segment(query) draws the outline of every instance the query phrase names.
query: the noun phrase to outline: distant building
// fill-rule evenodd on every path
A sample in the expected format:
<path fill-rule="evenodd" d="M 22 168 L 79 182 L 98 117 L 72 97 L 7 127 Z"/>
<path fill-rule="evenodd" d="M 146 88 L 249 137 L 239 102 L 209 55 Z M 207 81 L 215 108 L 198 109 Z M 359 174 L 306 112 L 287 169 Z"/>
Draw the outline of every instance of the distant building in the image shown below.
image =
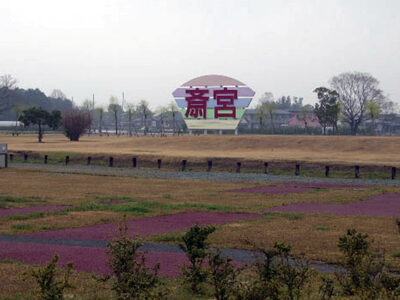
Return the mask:
<path fill-rule="evenodd" d="M 0 127 L 15 127 L 15 126 L 19 127 L 23 127 L 23 123 L 18 121 L 0 121 Z"/>
<path fill-rule="evenodd" d="M 306 126 L 305 124 L 307 123 L 307 127 L 321 128 L 322 127 L 319 122 L 317 117 L 316 116 L 313 112 L 307 113 L 306 120 L 304 122 L 301 112 L 292 112 L 292 114 L 288 124 L 289 127 L 304 127 Z"/>

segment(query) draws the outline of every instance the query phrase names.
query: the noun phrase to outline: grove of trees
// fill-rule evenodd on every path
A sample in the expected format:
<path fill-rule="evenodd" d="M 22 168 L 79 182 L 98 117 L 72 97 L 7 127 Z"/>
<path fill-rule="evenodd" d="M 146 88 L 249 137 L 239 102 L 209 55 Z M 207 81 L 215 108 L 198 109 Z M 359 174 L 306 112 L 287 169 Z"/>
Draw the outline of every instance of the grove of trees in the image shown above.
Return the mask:
<path fill-rule="evenodd" d="M 308 133 L 309 120 L 316 117 L 322 128 L 323 134 L 327 134 L 329 129 L 330 134 L 337 134 L 340 128 L 345 133 L 347 129 L 351 134 L 355 135 L 359 133 L 360 127 L 362 127 L 364 132 L 375 135 L 377 134 L 377 121 L 381 114 L 385 114 L 385 122 L 392 122 L 395 118 L 395 113 L 398 112 L 396 103 L 390 100 L 380 88 L 378 79 L 367 73 L 355 72 L 346 72 L 333 77 L 329 81 L 330 87 L 317 87 L 314 91 L 318 100 L 314 106 L 309 105 L 303 105 L 303 98 L 286 96 L 275 99 L 273 94 L 269 92 L 264 93 L 260 98 L 256 108 L 255 117 L 259 123 L 259 127 L 262 133 L 266 124 L 269 124 L 271 133 L 276 132 L 276 126 L 275 121 L 279 110 L 283 110 L 289 112 L 296 112 L 299 119 L 304 122 L 304 133 Z"/>

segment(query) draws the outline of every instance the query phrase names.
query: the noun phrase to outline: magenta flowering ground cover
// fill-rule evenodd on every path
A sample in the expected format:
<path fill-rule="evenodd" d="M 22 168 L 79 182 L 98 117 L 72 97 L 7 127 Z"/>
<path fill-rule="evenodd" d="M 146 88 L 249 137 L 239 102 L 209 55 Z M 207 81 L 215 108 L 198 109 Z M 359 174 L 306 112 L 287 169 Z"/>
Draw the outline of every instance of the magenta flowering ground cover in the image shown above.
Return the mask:
<path fill-rule="evenodd" d="M 36 207 L 17 208 L 1 209 L 0 212 L 0 217 L 4 217 L 12 215 L 22 214 L 26 214 L 38 212 L 48 212 L 64 210 L 65 210 L 72 207 L 70 206 L 34 206 Z"/>
<path fill-rule="evenodd" d="M 286 194 L 307 192 L 313 189 L 319 189 L 326 188 L 326 189 L 333 188 L 331 189 L 340 188 L 367 188 L 371 186 L 359 185 L 333 184 L 327 183 L 314 183 L 292 182 L 277 182 L 267 186 L 252 188 L 247 188 L 230 190 L 226 192 L 245 193 L 250 193 L 273 194 Z"/>
<path fill-rule="evenodd" d="M 370 200 L 349 203 L 347 204 L 337 204 L 315 203 L 298 203 L 285 206 L 276 207 L 265 209 L 270 211 L 287 212 L 316 213 L 323 213 L 343 215 L 359 215 L 382 216 L 389 216 L 396 217 L 400 216 L 400 193 L 395 193 L 393 194 L 384 194 L 372 196 Z"/>
<path fill-rule="evenodd" d="M 284 187 L 289 187 L 314 188 L 312 189 L 324 188 L 328 189 L 330 188 L 334 189 L 339 188 L 346 188 L 357 189 L 373 187 L 370 185 L 365 185 L 347 184 L 327 183 L 323 183 L 303 182 L 278 182 L 275 184 L 286 186 Z"/>
<path fill-rule="evenodd" d="M 19 260 L 31 264 L 36 264 L 45 265 L 52 259 L 55 254 L 60 255 L 59 266 L 65 268 L 68 262 L 74 262 L 74 269 L 87 272 L 101 273 L 105 274 L 111 272 L 107 263 L 108 259 L 106 252 L 106 248 L 85 247 L 45 244 L 18 242 L 8 242 L 0 241 L 0 259 L 6 259 Z M 180 266 L 187 262 L 185 255 L 181 253 L 153 252 L 145 253 L 147 267 L 152 267 L 159 263 L 161 267 L 159 274 L 163 276 L 175 277 L 181 274 Z"/>
<path fill-rule="evenodd" d="M 175 232 L 186 230 L 197 223 L 200 225 L 207 225 L 214 224 L 214 225 L 243 220 L 259 218 L 263 216 L 262 214 L 234 213 L 208 212 L 185 212 L 181 213 L 150 217 L 127 221 L 129 233 L 135 235 L 145 236 Z M 118 227 L 117 223 L 106 223 L 97 225 L 41 232 L 31 233 L 25 235 L 47 238 L 72 239 L 81 240 L 110 240 L 116 236 Z"/>

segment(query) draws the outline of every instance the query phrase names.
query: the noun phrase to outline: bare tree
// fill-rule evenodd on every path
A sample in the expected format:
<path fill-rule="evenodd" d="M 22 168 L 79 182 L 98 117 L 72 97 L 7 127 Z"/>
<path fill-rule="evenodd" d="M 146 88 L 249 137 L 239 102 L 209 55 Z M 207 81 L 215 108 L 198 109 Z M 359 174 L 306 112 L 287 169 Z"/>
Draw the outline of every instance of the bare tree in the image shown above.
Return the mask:
<path fill-rule="evenodd" d="M 105 108 L 102 106 L 98 106 L 96 109 L 97 112 L 99 117 L 98 127 L 99 131 L 99 134 L 102 135 L 103 115 L 104 117 Z"/>
<path fill-rule="evenodd" d="M 149 105 L 147 101 L 145 100 L 141 100 L 138 105 L 137 107 L 138 113 L 142 115 L 142 121 L 144 129 L 144 135 L 147 135 L 148 130 L 147 123 L 147 118 L 152 115 L 152 113 L 149 107 Z"/>
<path fill-rule="evenodd" d="M 343 121 L 347 123 L 350 127 L 353 135 L 356 135 L 360 124 L 365 120 L 366 105 L 368 101 L 380 104 L 385 102 L 385 98 L 381 89 L 379 89 L 379 81 L 368 73 L 352 72 L 344 73 L 334 77 L 330 81 L 331 87 L 338 92 L 340 101 L 342 104 Z"/>
<path fill-rule="evenodd" d="M 95 108 L 94 100 L 92 100 L 88 98 L 86 98 L 83 102 L 81 106 L 81 110 L 86 111 L 90 116 L 91 123 L 92 122 L 93 122 L 93 112 Z M 92 125 L 93 125 L 92 123 L 90 124 L 89 129 L 89 135 L 92 131 Z"/>
<path fill-rule="evenodd" d="M 176 131 L 176 116 L 178 112 L 179 114 L 178 108 L 175 102 L 176 101 L 171 101 L 168 105 L 167 110 L 171 116 L 172 117 L 172 121 L 173 135 L 175 135 Z"/>
<path fill-rule="evenodd" d="M 308 121 L 309 121 L 311 117 L 313 112 L 313 108 L 311 105 L 307 104 L 307 105 L 301 107 L 299 115 L 299 119 L 304 122 L 304 127 L 307 134 L 308 132 Z"/>
<path fill-rule="evenodd" d="M 274 100 L 274 96 L 273 94 L 269 92 L 265 92 L 261 97 L 259 100 L 259 104 L 256 108 L 256 115 L 259 120 L 260 128 L 262 129 L 264 128 L 264 124 L 269 116 L 271 121 L 271 125 L 272 131 L 273 133 L 275 131 L 273 111 L 275 109 L 276 105 Z"/>
<path fill-rule="evenodd" d="M 54 89 L 51 93 L 49 97 L 57 99 L 67 99 L 66 95 L 59 89 Z"/>
<path fill-rule="evenodd" d="M 122 109 L 121 105 L 120 105 L 117 97 L 113 96 L 111 96 L 109 101 L 108 110 L 109 112 L 113 114 L 114 119 L 115 123 L 115 132 L 117 136 L 118 134 L 118 126 L 119 114 L 121 113 Z"/>
<path fill-rule="evenodd" d="M 0 76 L 0 114 L 10 108 L 11 98 L 16 87 L 17 82 L 18 81 L 9 74 L 5 74 L 5 75 Z"/>
<path fill-rule="evenodd" d="M 0 76 L 0 87 L 3 88 L 3 87 L 7 88 L 11 90 L 15 88 L 18 81 L 9 74 L 5 74 L 5 75 Z"/>
<path fill-rule="evenodd" d="M 128 102 L 125 105 L 126 112 L 128 116 L 128 130 L 129 136 L 132 136 L 132 119 L 133 117 L 136 113 L 136 105 L 132 103 Z"/>
<path fill-rule="evenodd" d="M 156 111 L 159 115 L 160 118 L 159 129 L 160 136 L 164 136 L 165 134 L 165 119 L 167 116 L 169 112 L 169 108 L 167 107 L 158 107 Z"/>
<path fill-rule="evenodd" d="M 18 134 L 18 121 L 20 117 L 21 116 L 23 111 L 24 111 L 25 107 L 24 105 L 18 102 L 16 103 L 14 103 L 11 109 L 15 117 L 15 134 L 19 135 Z"/>

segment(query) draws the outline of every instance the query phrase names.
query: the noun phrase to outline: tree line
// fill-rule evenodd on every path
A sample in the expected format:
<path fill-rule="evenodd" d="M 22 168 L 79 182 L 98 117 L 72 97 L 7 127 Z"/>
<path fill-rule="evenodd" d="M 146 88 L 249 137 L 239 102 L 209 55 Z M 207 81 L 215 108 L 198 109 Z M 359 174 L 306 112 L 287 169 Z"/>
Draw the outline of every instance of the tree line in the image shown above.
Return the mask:
<path fill-rule="evenodd" d="M 149 131 L 149 121 L 156 113 L 159 117 L 159 133 L 164 134 L 165 130 L 166 120 L 172 120 L 172 130 L 174 134 L 181 129 L 176 120 L 179 112 L 175 102 L 171 102 L 166 106 L 152 110 L 146 100 L 141 100 L 136 103 L 120 101 L 117 97 L 111 95 L 108 105 L 96 105 L 94 99 L 85 99 L 82 105 L 78 106 L 74 106 L 72 101 L 68 99 L 64 93 L 58 89 L 54 89 L 48 97 L 38 89 L 31 89 L 25 90 L 17 87 L 17 80 L 8 74 L 0 76 L 0 117 L 7 120 L 16 120 L 16 130 L 18 130 L 18 121 L 22 122 L 25 126 L 36 126 L 38 130 L 39 143 L 43 138 L 43 133 L 45 128 L 57 129 L 61 126 L 67 136 L 73 141 L 77 141 L 81 135 L 87 131 L 89 133 L 98 132 L 101 136 L 108 125 L 113 124 L 116 136 L 125 131 L 131 136 L 141 131 L 146 136 Z M 138 118 L 140 121 L 138 125 Z"/>
<path fill-rule="evenodd" d="M 9 74 L 0 76 L 0 119 L 5 120 L 14 120 L 18 119 L 22 111 L 32 106 L 40 107 L 47 111 L 58 110 L 62 112 L 72 109 L 73 103 L 58 89 L 53 90 L 51 94 L 47 96 L 41 91 L 38 89 L 22 89 L 17 86 L 17 80 Z"/>
<path fill-rule="evenodd" d="M 299 119 L 303 121 L 305 129 L 307 130 L 307 123 L 313 113 L 323 129 L 323 133 L 327 135 L 327 129 L 330 128 L 333 134 L 338 133 L 338 123 L 340 122 L 346 125 L 350 128 L 352 134 L 356 135 L 364 121 L 370 120 L 373 134 L 376 135 L 376 119 L 383 113 L 394 113 L 397 108 L 395 103 L 389 99 L 379 87 L 379 81 L 371 75 L 367 73 L 355 72 L 346 72 L 330 78 L 329 87 L 318 87 L 313 91 L 316 93 L 318 101 L 314 106 L 302 104 L 302 98 L 295 97 L 293 103 L 290 97 L 282 97 L 275 100 L 273 94 L 268 92 L 262 96 L 256 109 L 261 129 L 268 118 L 273 132 L 275 128 L 274 119 L 274 114 L 277 109 L 285 109 L 299 112 Z"/>

